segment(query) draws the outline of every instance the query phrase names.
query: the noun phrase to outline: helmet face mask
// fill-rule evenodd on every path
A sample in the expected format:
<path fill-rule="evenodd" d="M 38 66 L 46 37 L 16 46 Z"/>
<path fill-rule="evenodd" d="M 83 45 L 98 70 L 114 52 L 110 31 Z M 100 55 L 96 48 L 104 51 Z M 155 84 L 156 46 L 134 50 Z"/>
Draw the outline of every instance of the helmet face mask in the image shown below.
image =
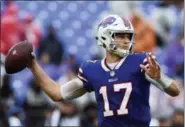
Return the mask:
<path fill-rule="evenodd" d="M 97 32 L 96 40 L 97 40 L 98 45 L 102 46 L 107 50 L 112 53 L 121 57 L 123 57 L 129 55 L 131 52 L 132 54 L 133 49 L 135 34 L 132 24 L 127 20 L 123 19 L 117 15 L 111 15 L 104 18 L 104 19 L 100 24 L 98 27 Z M 129 44 L 128 49 L 122 48 L 121 48 L 116 44 L 118 43 L 116 39 L 115 41 L 115 35 L 118 34 L 130 34 L 130 36 L 128 44 Z"/>

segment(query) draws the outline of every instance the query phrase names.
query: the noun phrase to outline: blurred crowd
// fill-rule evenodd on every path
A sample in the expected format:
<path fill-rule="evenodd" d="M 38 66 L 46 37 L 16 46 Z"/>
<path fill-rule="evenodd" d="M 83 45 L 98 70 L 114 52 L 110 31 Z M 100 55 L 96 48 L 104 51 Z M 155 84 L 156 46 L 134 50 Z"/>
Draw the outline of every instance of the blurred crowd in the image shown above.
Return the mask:
<path fill-rule="evenodd" d="M 97 127 L 97 107 L 95 97 L 93 93 L 86 94 L 79 98 L 73 100 L 62 102 L 53 102 L 38 86 L 31 73 L 26 69 L 19 73 L 12 75 L 7 75 L 4 69 L 4 60 L 10 48 L 17 43 L 24 40 L 27 40 L 34 45 L 36 55 L 39 63 L 44 70 L 50 77 L 61 85 L 70 80 L 76 77 L 80 65 L 84 60 L 79 58 L 78 54 L 71 54 L 67 52 L 67 48 L 65 40 L 58 38 L 57 33 L 62 33 L 62 30 L 56 30 L 52 23 L 48 24 L 45 30 L 40 26 L 34 22 L 35 18 L 31 12 L 26 12 L 25 16 L 20 18 L 19 15 L 20 10 L 18 4 L 13 1 L 2 2 L 4 6 L 1 12 L 1 73 L 0 96 L 0 127 L 17 126 L 35 127 L 50 126 L 70 126 L 93 127 Z M 184 127 L 184 2 L 180 0 L 168 1 L 162 0 L 157 2 L 151 1 L 109 1 L 108 4 L 109 8 L 106 12 L 100 12 L 100 18 L 106 14 L 115 13 L 130 19 L 134 26 L 136 33 L 136 38 L 135 51 L 138 52 L 149 51 L 156 55 L 157 59 L 161 66 L 162 71 L 172 78 L 179 82 L 179 88 L 181 89 L 181 93 L 176 99 L 169 96 L 152 85 L 151 86 L 150 104 L 152 117 L 151 126 L 175 126 Z M 104 54 L 101 49 L 97 48 L 99 50 L 98 54 L 91 56 L 91 59 L 101 59 Z M 71 44 L 75 45 L 75 41 Z"/>

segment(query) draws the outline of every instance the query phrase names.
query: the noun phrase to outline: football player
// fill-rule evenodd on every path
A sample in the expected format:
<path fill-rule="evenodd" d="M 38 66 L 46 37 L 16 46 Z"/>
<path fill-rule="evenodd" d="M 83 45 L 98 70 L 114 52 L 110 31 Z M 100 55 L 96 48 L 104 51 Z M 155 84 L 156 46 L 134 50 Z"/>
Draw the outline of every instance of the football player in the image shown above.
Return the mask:
<path fill-rule="evenodd" d="M 134 29 L 130 21 L 123 19 L 117 15 L 109 15 L 103 19 L 101 23 L 98 25 L 96 38 L 97 44 L 105 48 L 106 52 L 106 57 L 101 60 L 91 61 L 87 61 L 83 63 L 79 70 L 78 78 L 72 80 L 62 85 L 59 85 L 48 76 L 41 68 L 35 60 L 35 56 L 32 52 L 33 60 L 28 65 L 39 85 L 54 101 L 63 101 L 71 99 L 76 98 L 88 92 L 94 91 L 98 105 L 98 123 L 99 127 L 126 127 L 137 126 L 144 127 L 149 125 L 151 118 L 150 114 L 149 97 L 149 88 L 151 83 L 163 91 L 174 97 L 179 95 L 179 91 L 177 83 L 172 79 L 165 75 L 160 69 L 159 65 L 151 53 L 133 53 L 134 40 L 135 34 Z"/>

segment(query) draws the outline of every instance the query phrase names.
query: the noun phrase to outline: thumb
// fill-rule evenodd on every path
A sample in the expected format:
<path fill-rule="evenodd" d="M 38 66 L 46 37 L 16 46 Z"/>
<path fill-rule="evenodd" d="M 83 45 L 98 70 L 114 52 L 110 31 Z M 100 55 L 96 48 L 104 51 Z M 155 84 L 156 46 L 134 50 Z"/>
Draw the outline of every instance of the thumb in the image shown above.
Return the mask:
<path fill-rule="evenodd" d="M 140 64 L 140 68 L 145 71 L 147 71 L 147 69 L 144 65 Z"/>
<path fill-rule="evenodd" d="M 36 57 L 36 56 L 34 52 L 31 52 L 31 56 L 34 60 Z"/>

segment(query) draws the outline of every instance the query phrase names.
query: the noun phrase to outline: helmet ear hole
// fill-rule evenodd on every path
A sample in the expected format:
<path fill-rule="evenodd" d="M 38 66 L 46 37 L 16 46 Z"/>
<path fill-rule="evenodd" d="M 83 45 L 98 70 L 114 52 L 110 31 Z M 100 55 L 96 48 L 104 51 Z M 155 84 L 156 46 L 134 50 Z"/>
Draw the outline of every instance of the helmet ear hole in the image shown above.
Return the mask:
<path fill-rule="evenodd" d="M 103 42 L 103 47 L 106 48 L 106 46 Z"/>
<path fill-rule="evenodd" d="M 106 38 L 102 36 L 100 37 L 104 40 L 106 40 Z"/>
<path fill-rule="evenodd" d="M 111 38 L 112 37 L 114 40 L 115 34 L 112 34 Z"/>

